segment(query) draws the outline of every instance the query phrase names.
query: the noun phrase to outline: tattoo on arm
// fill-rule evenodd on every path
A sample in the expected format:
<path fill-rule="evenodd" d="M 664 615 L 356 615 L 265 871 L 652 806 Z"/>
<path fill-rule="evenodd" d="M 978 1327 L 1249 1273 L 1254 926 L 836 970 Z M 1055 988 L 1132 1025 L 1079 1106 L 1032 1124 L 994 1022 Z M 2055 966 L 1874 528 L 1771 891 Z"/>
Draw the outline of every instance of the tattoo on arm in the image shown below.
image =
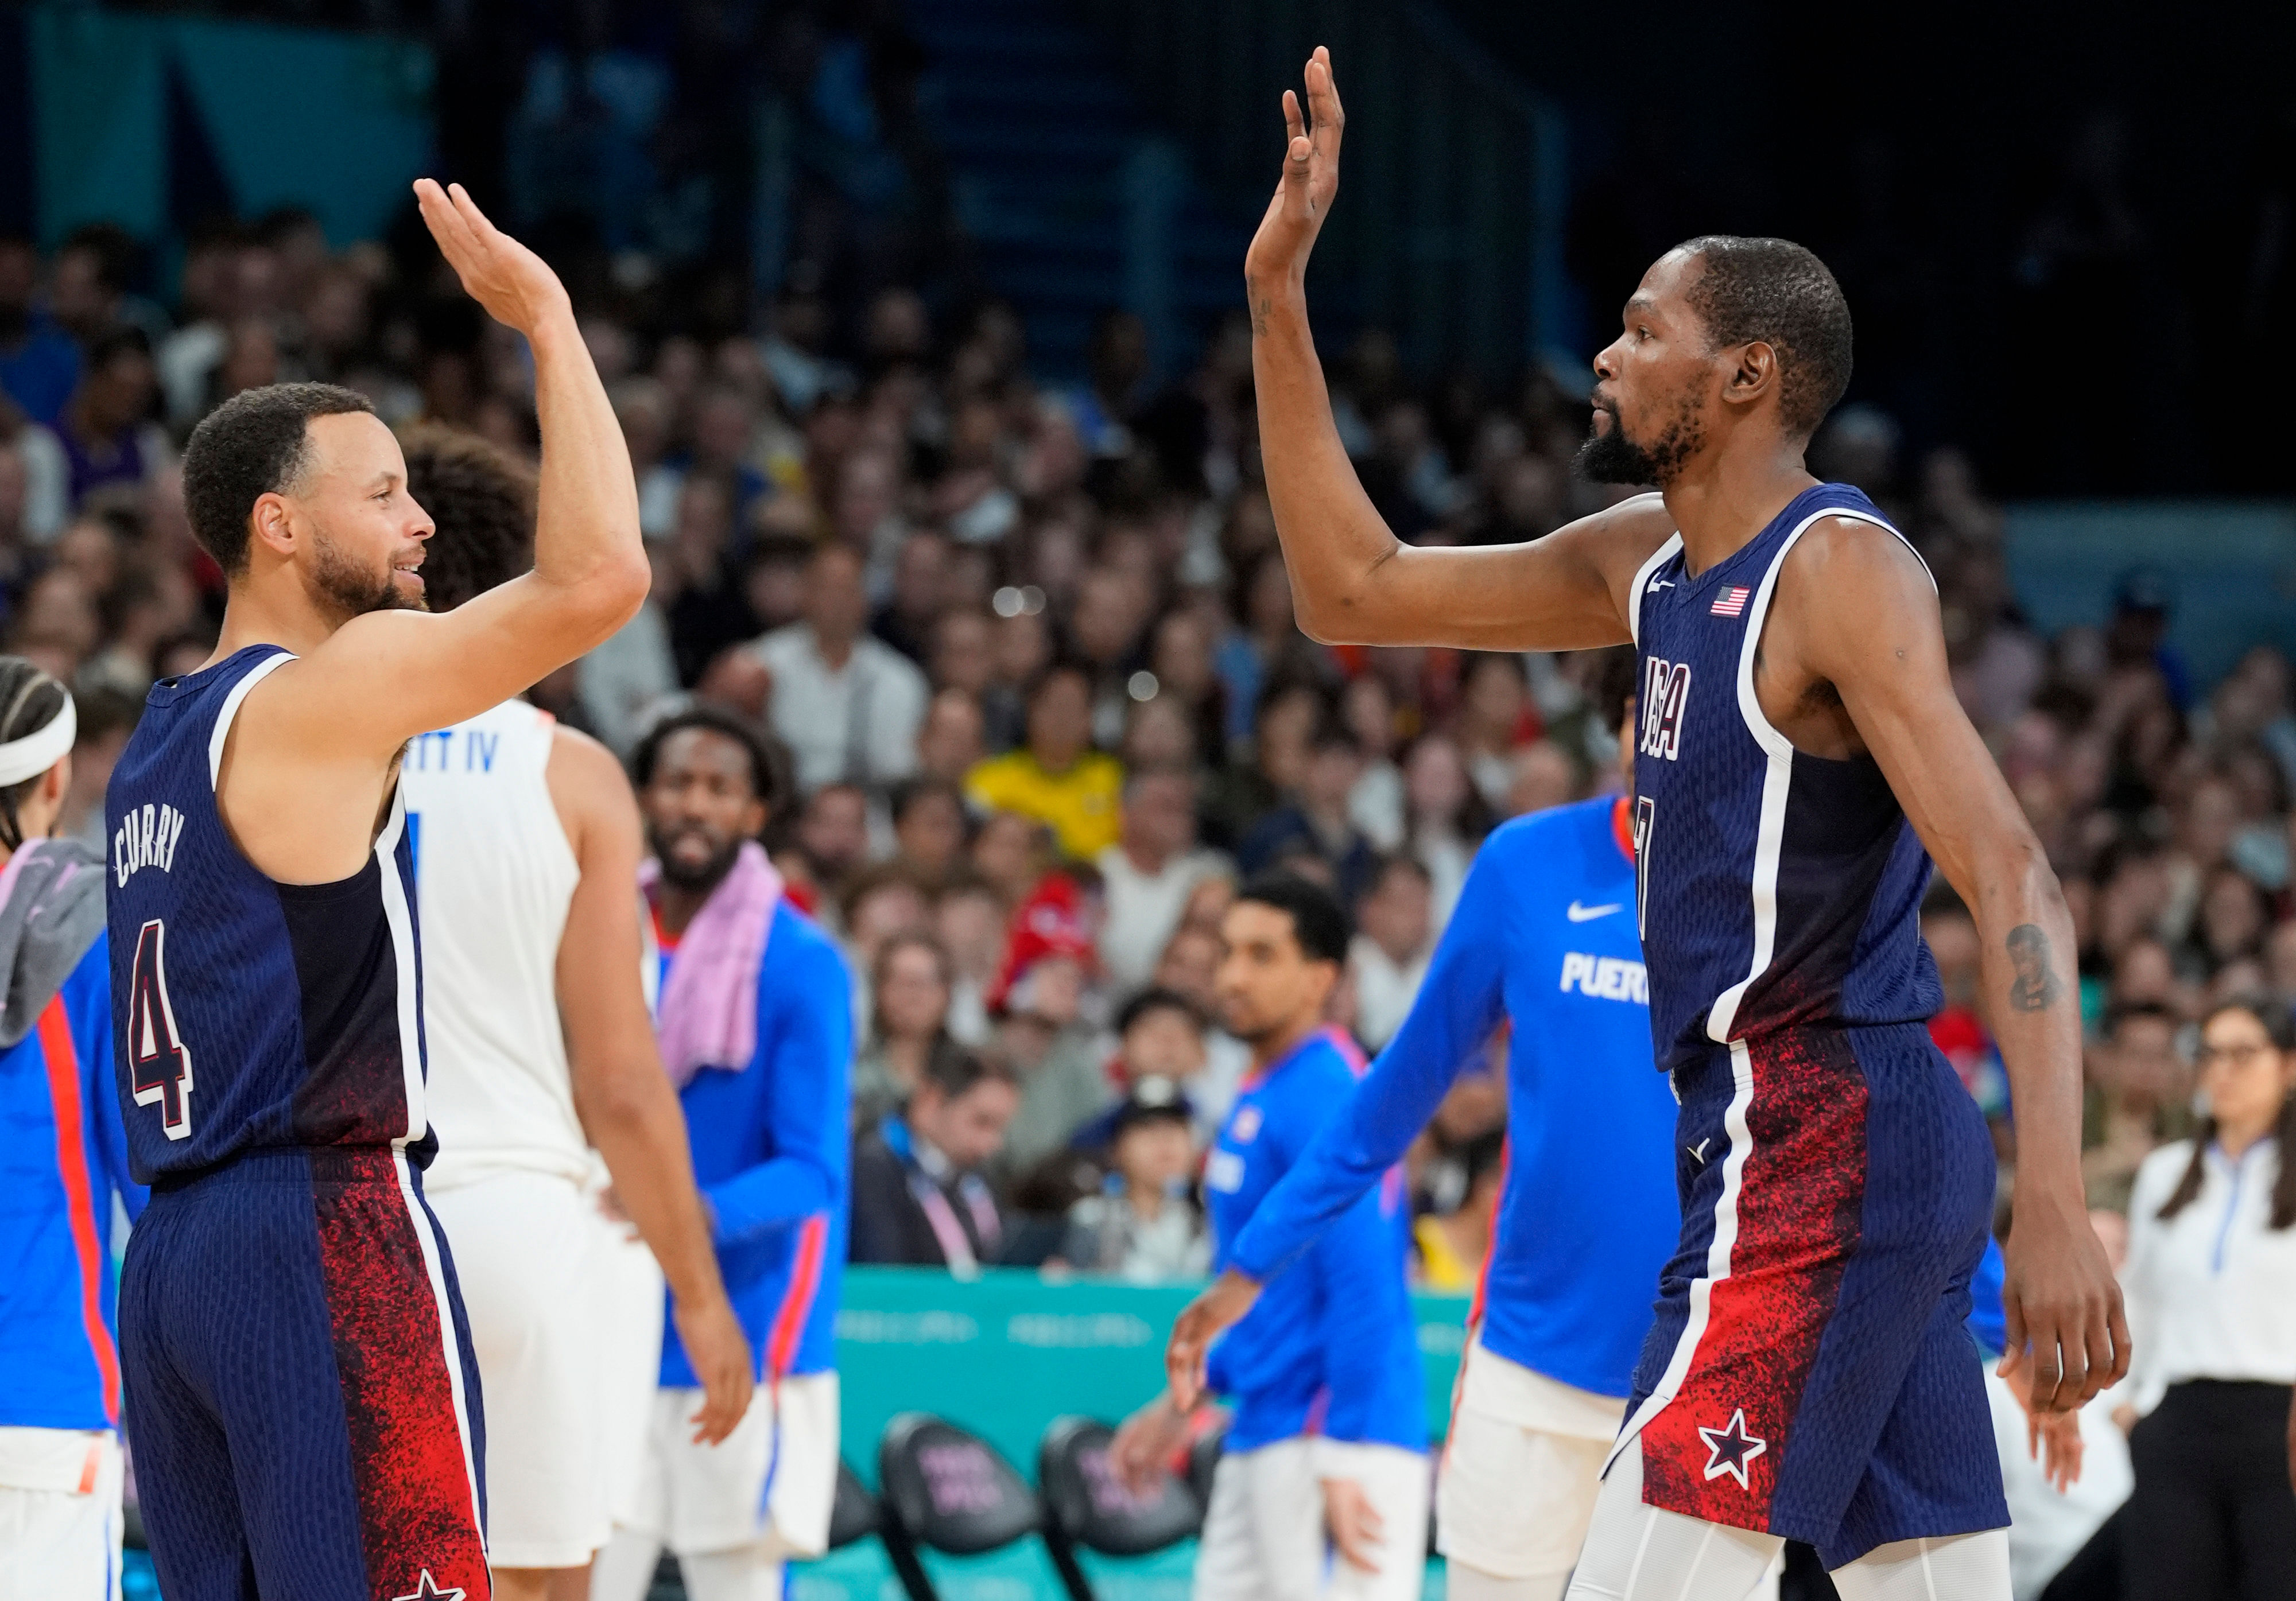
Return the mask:
<path fill-rule="evenodd" d="M 2005 937 L 2005 947 L 2014 970 L 2007 996 L 2012 1009 L 2026 1013 L 2046 1009 L 2057 1001 L 2063 987 L 2054 968 L 2049 940 L 2038 925 L 2024 924 L 2013 928 Z"/>
<path fill-rule="evenodd" d="M 1254 336 L 1264 337 L 1267 331 L 1267 323 L 1272 303 L 1270 298 L 1262 295 L 1254 304 L 1251 310 L 1251 321 Z"/>

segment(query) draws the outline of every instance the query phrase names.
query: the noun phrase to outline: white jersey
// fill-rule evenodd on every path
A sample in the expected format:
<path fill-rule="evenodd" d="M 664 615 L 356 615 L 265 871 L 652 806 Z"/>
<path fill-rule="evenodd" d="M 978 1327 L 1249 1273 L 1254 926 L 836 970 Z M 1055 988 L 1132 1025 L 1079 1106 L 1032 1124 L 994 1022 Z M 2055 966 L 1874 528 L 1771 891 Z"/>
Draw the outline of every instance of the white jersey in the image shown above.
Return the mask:
<path fill-rule="evenodd" d="M 543 1172 L 581 1183 L 591 1171 L 585 1138 L 576 1114 L 556 994 L 556 962 L 579 867 L 549 794 L 545 770 L 554 742 L 554 718 L 522 701 L 512 699 L 450 729 L 419 736 L 407 745 L 401 777 L 415 858 L 429 1068 L 428 1102 L 439 1148 L 425 1181 L 432 1188 L 448 1188 L 505 1170 Z"/>

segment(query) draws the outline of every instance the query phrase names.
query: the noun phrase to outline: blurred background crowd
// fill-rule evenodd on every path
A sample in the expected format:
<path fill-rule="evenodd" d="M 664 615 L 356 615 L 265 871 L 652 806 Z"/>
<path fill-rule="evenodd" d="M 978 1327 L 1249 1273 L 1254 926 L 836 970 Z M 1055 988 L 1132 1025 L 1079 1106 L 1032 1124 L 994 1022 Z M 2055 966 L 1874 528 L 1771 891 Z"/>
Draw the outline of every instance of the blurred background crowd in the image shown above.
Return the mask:
<path fill-rule="evenodd" d="M 1190 1185 L 1245 1065 L 1212 993 L 1218 919 L 1238 875 L 1283 865 L 1332 886 L 1357 921 L 1341 1022 L 1376 1050 L 1406 1010 L 1478 842 L 1496 821 L 1620 785 L 1613 702 L 1623 651 L 1554 657 L 1324 648 L 1297 631 L 1255 445 L 1248 331 L 1232 316 L 1176 381 L 1150 383 L 1140 321 L 1120 312 L 1099 319 L 1080 382 L 1041 377 L 1014 309 L 994 298 L 947 308 L 891 283 L 847 310 L 799 278 L 755 331 L 703 338 L 659 298 L 608 285 L 584 297 L 584 326 L 635 457 L 656 583 L 645 609 L 618 637 L 534 692 L 556 715 L 626 752 L 652 718 L 695 698 L 724 703 L 772 729 L 788 756 L 767 841 L 796 894 L 845 944 L 857 983 L 856 1258 L 1055 1264 L 1147 1279 L 1201 1273 L 1208 1248 Z M 45 251 L 0 240 L 0 625 L 6 645 L 74 685 L 82 710 L 69 828 L 100 833 L 102 787 L 152 682 L 204 659 L 220 612 L 221 578 L 187 535 L 176 453 L 204 413 L 244 387 L 307 377 L 361 388 L 392 422 L 445 421 L 530 455 L 537 439 L 523 347 L 462 298 L 433 255 L 378 243 L 332 250 L 313 218 L 291 209 L 190 239 L 174 294 L 149 297 L 134 240 L 99 225 Z M 2085 1161 L 2093 1204 L 2114 1211 L 2150 1149 L 2191 1131 L 2193 1022 L 2212 1000 L 2255 992 L 2295 1006 L 2296 694 L 2287 658 L 2260 647 L 2204 684 L 2166 638 L 2172 598 L 2163 572 L 2128 571 L 2098 625 L 2038 634 L 2008 583 L 1999 512 L 1959 452 L 1906 454 L 1890 416 L 1853 404 L 1816 441 L 1814 469 L 1864 486 L 1915 540 L 1939 578 L 1957 687 L 2062 876 L 2079 935 L 2088 1089 Z M 1534 538 L 1604 502 L 1568 471 L 1587 412 L 1567 381 L 1542 369 L 1512 388 L 1414 381 L 1375 328 L 1332 355 L 1341 429 L 1371 494 L 1405 538 L 1458 544 Z M 1419 1272 L 1431 1287 L 1469 1287 L 1480 1263 L 1505 1119 L 1502 1038 L 1454 1092 L 1414 1155 Z M 2015 1161 L 2014 1112 L 1978 993 L 1975 926 L 1942 886 L 1924 918 L 1950 1001 L 1932 1027 Z M 869 1194 L 886 1120 L 909 1118 L 956 1160 L 964 1248 L 905 1224 L 904 1194 Z"/>

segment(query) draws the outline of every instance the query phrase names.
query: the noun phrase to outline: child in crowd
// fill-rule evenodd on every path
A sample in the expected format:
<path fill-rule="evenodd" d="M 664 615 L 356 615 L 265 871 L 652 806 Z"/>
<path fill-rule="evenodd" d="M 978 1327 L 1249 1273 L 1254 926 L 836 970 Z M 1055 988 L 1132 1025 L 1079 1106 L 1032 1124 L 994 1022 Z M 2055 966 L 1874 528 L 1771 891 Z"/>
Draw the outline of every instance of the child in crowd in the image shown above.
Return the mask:
<path fill-rule="evenodd" d="M 1103 1193 L 1082 1198 L 1070 1210 L 1062 1256 L 1077 1271 L 1114 1275 L 1139 1284 L 1202 1277 L 1209 1270 L 1211 1246 L 1201 1211 L 1193 1194 L 1191 1180 L 1198 1159 L 1190 1103 L 1175 1081 L 1161 1075 L 1136 1079 L 1115 1115 L 1110 1172 Z"/>

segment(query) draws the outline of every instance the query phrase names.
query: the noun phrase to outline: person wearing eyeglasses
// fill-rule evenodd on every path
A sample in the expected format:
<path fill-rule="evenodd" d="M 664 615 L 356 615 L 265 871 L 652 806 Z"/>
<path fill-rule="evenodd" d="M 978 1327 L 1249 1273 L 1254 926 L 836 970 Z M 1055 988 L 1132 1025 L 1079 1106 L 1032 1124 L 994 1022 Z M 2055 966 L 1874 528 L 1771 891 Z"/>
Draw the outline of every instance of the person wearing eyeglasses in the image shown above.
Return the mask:
<path fill-rule="evenodd" d="M 2222 1003 L 2203 1019 L 2196 1075 L 2210 1112 L 2194 1139 L 2167 1144 L 2143 1163 L 2132 1192 L 2127 1296 L 2136 1349 L 2129 1409 L 2135 1490 L 2122 1516 L 2125 1594 L 2165 1601 L 2296 1601 L 2296 1421 L 2290 1404 L 2296 1376 L 2296 1020 L 2284 1005 L 2260 999 Z"/>

